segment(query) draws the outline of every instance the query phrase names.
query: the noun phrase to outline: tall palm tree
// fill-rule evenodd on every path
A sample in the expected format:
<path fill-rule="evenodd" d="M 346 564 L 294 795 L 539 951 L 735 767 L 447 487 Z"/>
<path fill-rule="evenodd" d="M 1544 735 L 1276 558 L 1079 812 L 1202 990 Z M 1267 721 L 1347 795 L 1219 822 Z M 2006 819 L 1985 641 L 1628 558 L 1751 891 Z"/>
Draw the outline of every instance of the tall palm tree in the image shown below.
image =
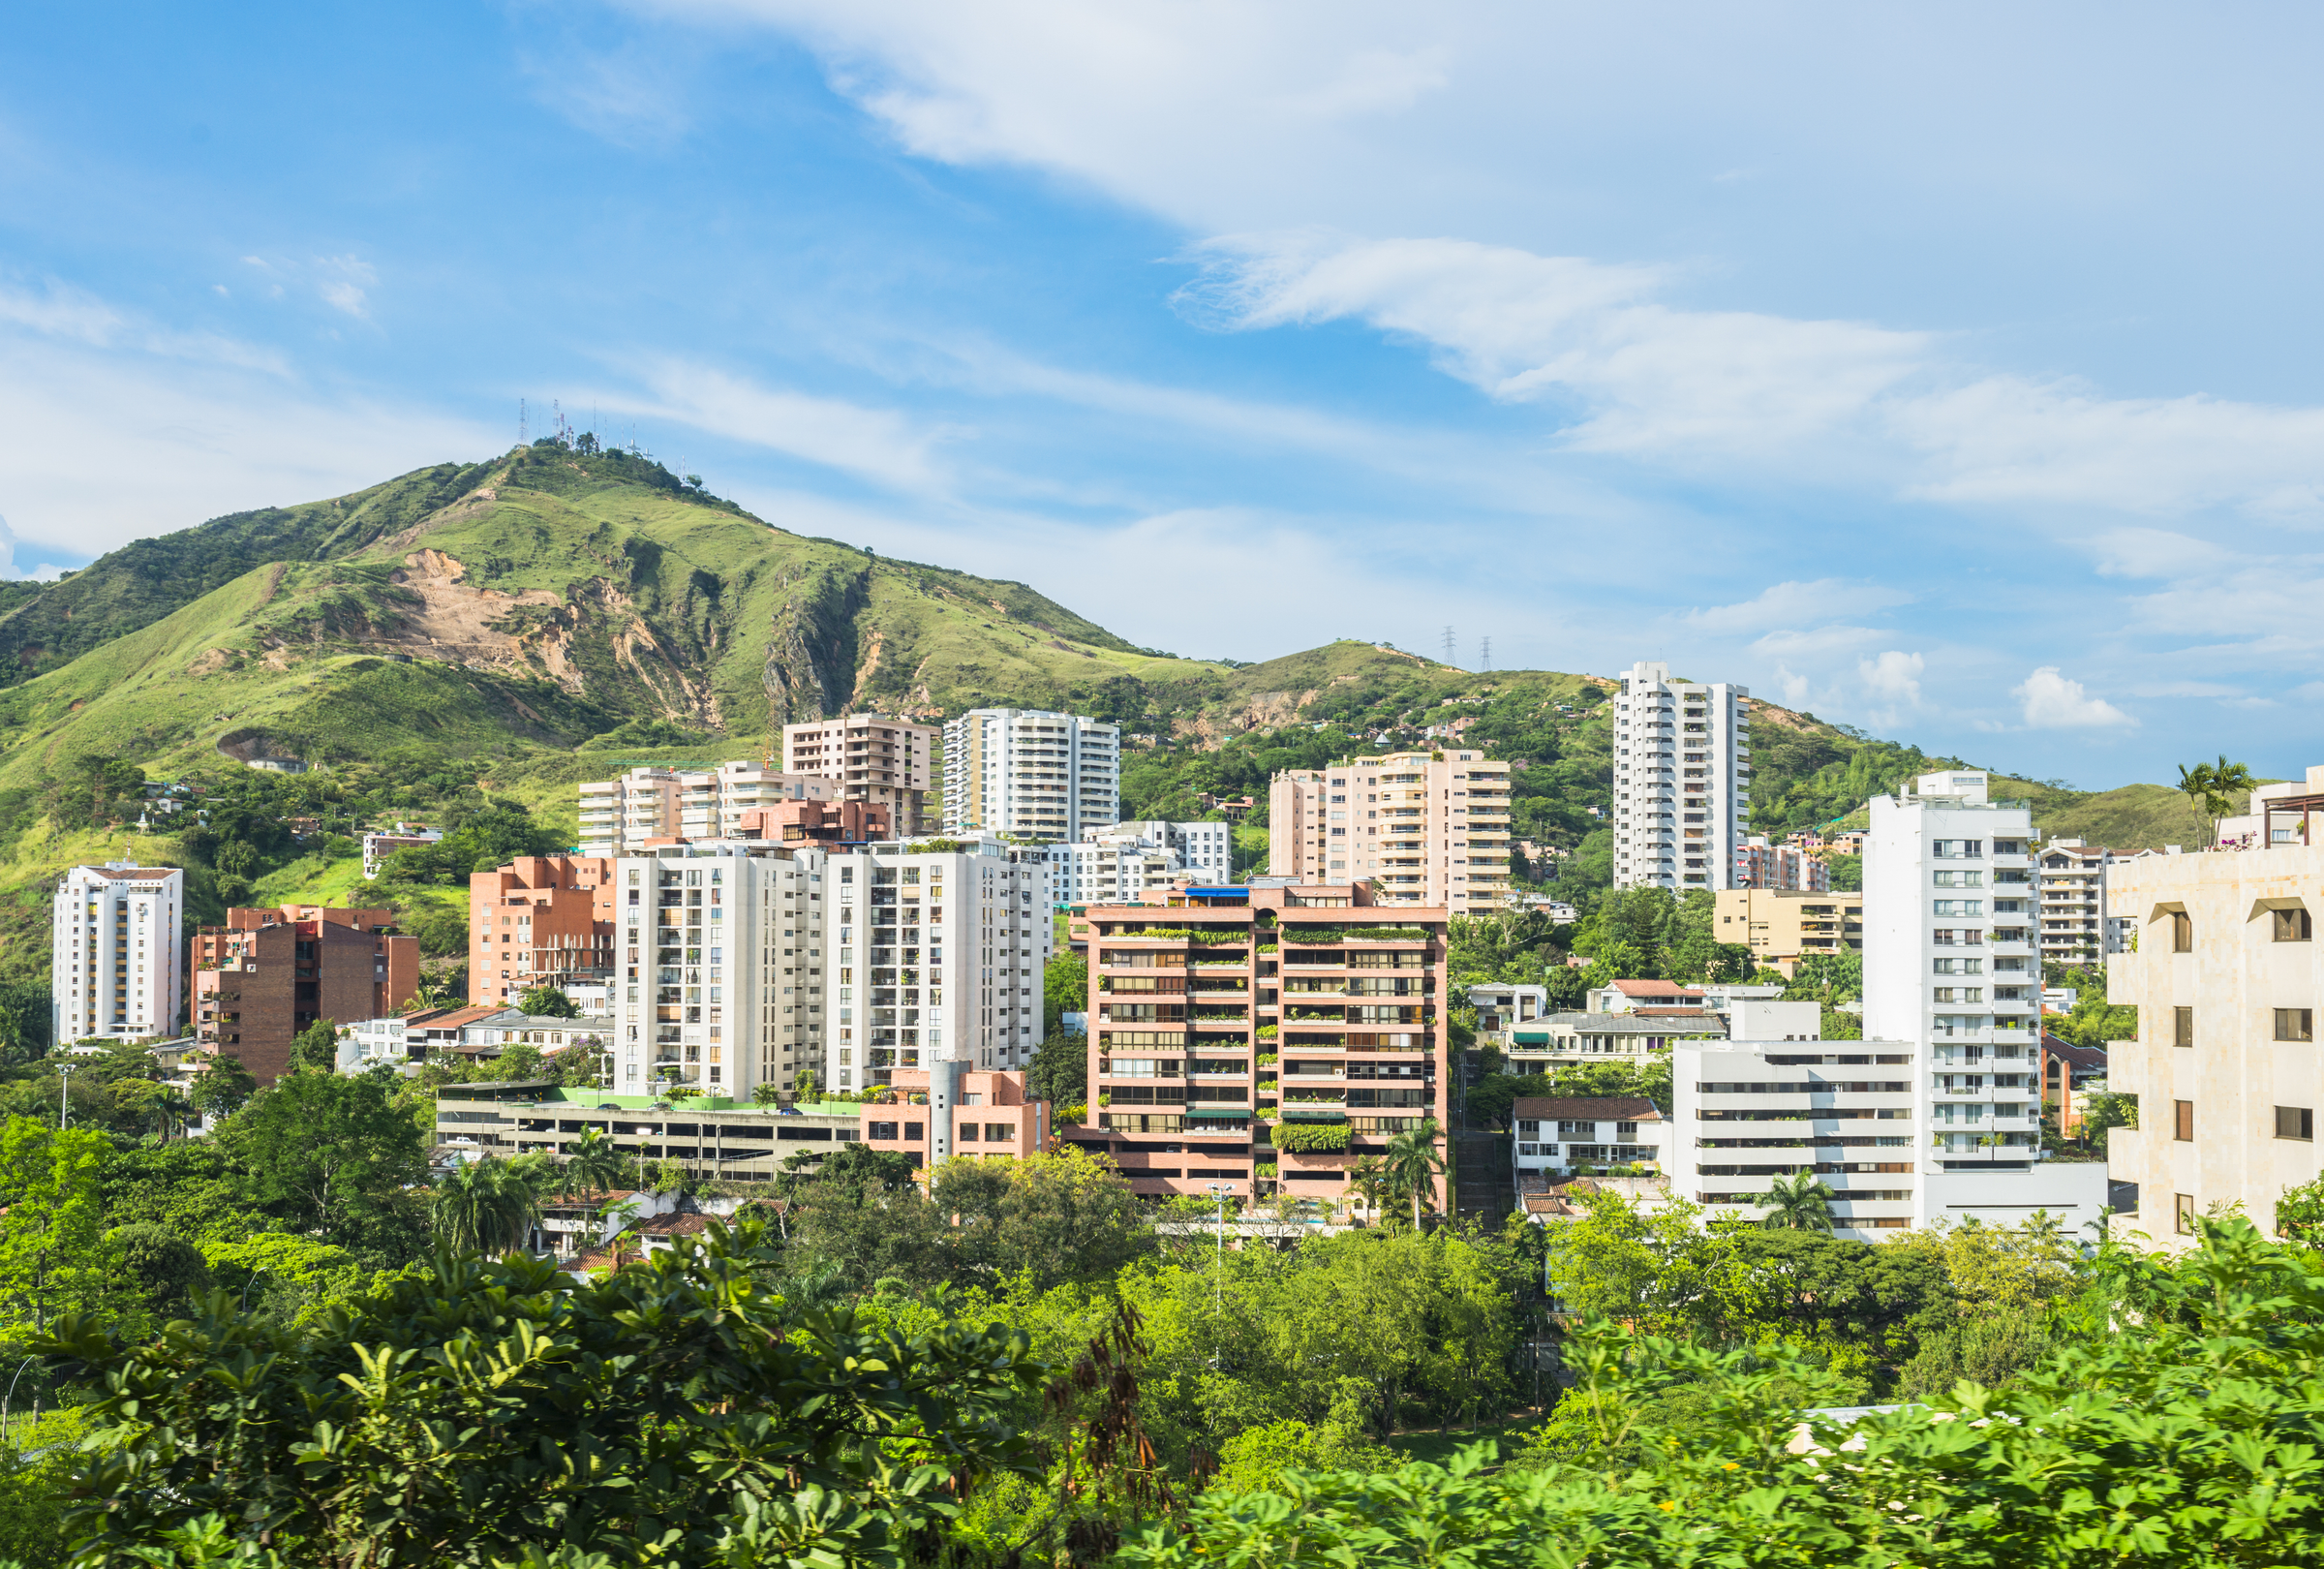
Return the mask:
<path fill-rule="evenodd" d="M 488 1157 L 456 1168 L 440 1181 L 433 1198 L 434 1227 L 455 1250 L 508 1250 L 520 1247 L 527 1232 L 539 1217 L 541 1189 L 546 1185 L 539 1175 L 513 1162 Z"/>
<path fill-rule="evenodd" d="M 182 1133 L 196 1110 L 194 1103 L 171 1087 L 165 1086 L 154 1099 L 153 1107 L 158 1119 L 161 1141 L 167 1144 L 173 1123 Z"/>
<path fill-rule="evenodd" d="M 1415 1229 L 1420 1227 L 1423 1195 L 1432 1192 L 1433 1179 L 1444 1172 L 1446 1164 L 1436 1149 L 1440 1126 L 1433 1119 L 1425 1119 L 1413 1130 L 1391 1136 L 1382 1164 L 1383 1177 L 1391 1190 L 1400 1196 L 1409 1193 L 1413 1204 Z"/>
<path fill-rule="evenodd" d="M 1831 1232 L 1835 1223 L 1828 1205 L 1839 1195 L 1810 1171 L 1802 1170 L 1788 1180 L 1778 1176 L 1767 1194 L 1757 1202 L 1765 1213 L 1758 1223 L 1765 1229 L 1789 1229 Z"/>
<path fill-rule="evenodd" d="M 2246 804 L 2255 782 L 2248 766 L 2241 763 L 2230 763 L 2222 754 L 2212 767 L 2213 820 L 2234 814 Z M 2216 825 L 2213 832 L 2215 846 L 2217 841 Z"/>
<path fill-rule="evenodd" d="M 1352 1162 L 1347 1171 L 1347 1192 L 1362 1199 L 1367 1209 L 1378 1210 L 1392 1198 L 1385 1172 L 1379 1157 L 1364 1154 Z"/>
<path fill-rule="evenodd" d="M 560 1194 L 569 1195 L 577 1191 L 605 1191 L 627 1179 L 630 1162 L 628 1156 L 598 1128 L 592 1126 L 584 1129 L 580 1137 L 566 1146 L 566 1158 L 560 1173 Z"/>
<path fill-rule="evenodd" d="M 2186 796 L 2202 823 L 2206 840 L 2211 839 L 2213 815 L 2212 805 L 2216 794 L 2213 765 L 2199 762 L 2191 768 L 2180 764 L 2178 789 Z"/>

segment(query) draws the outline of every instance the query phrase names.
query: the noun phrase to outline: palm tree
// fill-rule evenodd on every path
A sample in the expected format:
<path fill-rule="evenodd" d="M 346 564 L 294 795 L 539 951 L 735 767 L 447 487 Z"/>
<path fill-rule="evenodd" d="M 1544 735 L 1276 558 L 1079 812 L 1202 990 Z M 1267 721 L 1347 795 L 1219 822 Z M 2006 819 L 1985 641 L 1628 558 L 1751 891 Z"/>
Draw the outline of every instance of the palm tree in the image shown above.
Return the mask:
<path fill-rule="evenodd" d="M 510 1250 L 520 1246 L 527 1232 L 540 1215 L 540 1190 L 546 1185 L 543 1170 L 520 1168 L 519 1163 L 487 1157 L 455 1168 L 439 1183 L 433 1201 L 435 1227 L 450 1246 L 458 1250 Z"/>
<path fill-rule="evenodd" d="M 569 1195 L 577 1191 L 605 1191 L 626 1179 L 629 1164 L 628 1156 L 597 1127 L 592 1126 L 584 1129 L 580 1137 L 566 1147 L 566 1159 L 560 1173 L 560 1194 Z"/>
<path fill-rule="evenodd" d="M 1347 1191 L 1361 1198 L 1367 1209 L 1376 1210 L 1384 1206 L 1391 1196 L 1385 1171 L 1379 1157 L 1364 1154 L 1352 1162 L 1346 1172 Z"/>
<path fill-rule="evenodd" d="M 1840 1196 L 1811 1172 L 1803 1169 L 1789 1180 L 1778 1176 L 1767 1194 L 1757 1202 L 1765 1213 L 1758 1223 L 1762 1228 L 1773 1230 L 1788 1229 L 1831 1232 L 1835 1223 L 1828 1205 Z"/>
<path fill-rule="evenodd" d="M 167 1143 L 173 1123 L 183 1131 L 196 1109 L 193 1103 L 173 1088 L 165 1085 L 152 1103 L 158 1119 L 161 1141 Z"/>
<path fill-rule="evenodd" d="M 1415 1129 L 1391 1136 L 1382 1164 L 1382 1174 L 1389 1188 L 1399 1197 L 1409 1193 L 1413 1204 L 1415 1229 L 1420 1227 L 1423 1195 L 1432 1192 L 1433 1179 L 1444 1172 L 1446 1166 L 1436 1148 L 1440 1127 L 1433 1119 L 1424 1119 Z"/>
<path fill-rule="evenodd" d="M 2191 768 L 2180 764 L 2179 790 L 2186 796 L 2203 825 L 2206 839 L 2210 838 L 2212 815 L 2211 807 L 2215 794 L 2213 766 L 2207 763 L 2200 763 Z"/>

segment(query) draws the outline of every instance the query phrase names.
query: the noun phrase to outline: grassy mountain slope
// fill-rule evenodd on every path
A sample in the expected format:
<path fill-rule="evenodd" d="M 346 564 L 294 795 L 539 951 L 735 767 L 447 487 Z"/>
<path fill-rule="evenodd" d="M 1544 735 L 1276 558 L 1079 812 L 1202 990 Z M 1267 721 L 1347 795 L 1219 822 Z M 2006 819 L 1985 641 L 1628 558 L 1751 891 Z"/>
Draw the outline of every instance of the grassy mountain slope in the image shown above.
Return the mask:
<path fill-rule="evenodd" d="M 1024 586 L 876 556 L 776 529 L 633 458 L 546 446 L 520 450 L 490 466 L 431 470 L 340 502 L 219 521 L 189 570 L 222 571 L 270 540 L 301 557 L 254 567 L 172 607 L 167 586 L 138 587 L 156 566 L 125 551 L 45 592 L 0 625 L 25 623 L 18 650 L 50 647 L 30 638 L 36 622 L 77 627 L 102 606 L 142 623 L 0 695 L 0 785 L 24 782 L 78 753 L 125 755 L 166 774 L 216 755 L 380 760 L 410 754 L 484 758 L 677 731 L 761 743 L 781 723 L 869 706 L 936 713 L 994 700 L 1084 702 L 1153 673 L 1197 680 L 1225 668 L 1147 654 Z"/>

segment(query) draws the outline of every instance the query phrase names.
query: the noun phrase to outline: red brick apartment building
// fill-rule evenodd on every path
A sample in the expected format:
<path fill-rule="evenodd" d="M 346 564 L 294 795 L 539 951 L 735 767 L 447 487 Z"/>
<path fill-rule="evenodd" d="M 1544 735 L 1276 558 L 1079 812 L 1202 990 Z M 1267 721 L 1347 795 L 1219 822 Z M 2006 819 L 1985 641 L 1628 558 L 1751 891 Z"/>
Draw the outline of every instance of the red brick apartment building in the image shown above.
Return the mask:
<path fill-rule="evenodd" d="M 1346 1200 L 1346 1168 L 1426 1118 L 1444 1122 L 1448 1082 L 1444 1021 L 1448 911 L 1444 907 L 1374 906 L 1365 886 L 1266 881 L 1254 885 L 1155 890 L 1145 905 L 1089 907 L 1089 1078 L 1093 1127 L 1073 1142 L 1115 1157 L 1141 1195 L 1205 1194 L 1216 1184 L 1238 1195 Z M 1279 1170 L 1272 1188 L 1253 1174 L 1270 1160 Z M 1290 1149 L 1293 1138 L 1327 1148 Z"/>
<path fill-rule="evenodd" d="M 339 908 L 301 906 L 277 908 L 229 908 L 226 925 L 199 928 L 194 953 L 196 1031 L 203 1052 L 236 1057 L 262 1086 L 273 1083 L 288 1066 L 295 1035 L 321 1018 L 344 1024 L 390 1015 L 417 991 L 419 968 L 418 940 L 388 934 L 395 914 L 388 908 Z"/>
<path fill-rule="evenodd" d="M 470 1000 L 476 1004 L 513 1005 L 527 989 L 608 978 L 611 973 L 614 927 L 613 862 L 610 858 L 559 855 L 521 857 L 497 871 L 474 874 L 470 880 Z"/>

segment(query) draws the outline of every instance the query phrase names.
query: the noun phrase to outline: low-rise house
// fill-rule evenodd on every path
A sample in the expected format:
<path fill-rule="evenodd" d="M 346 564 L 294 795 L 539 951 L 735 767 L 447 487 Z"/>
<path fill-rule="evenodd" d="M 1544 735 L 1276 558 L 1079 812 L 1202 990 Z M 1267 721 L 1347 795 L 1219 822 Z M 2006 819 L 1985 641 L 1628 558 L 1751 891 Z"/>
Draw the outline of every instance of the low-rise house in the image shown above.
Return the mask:
<path fill-rule="evenodd" d="M 623 1229 L 675 1214 L 686 1201 L 678 1188 L 660 1194 L 646 1188 L 624 1188 L 559 1195 L 544 1200 L 533 1242 L 534 1249 L 564 1259 L 601 1249 Z"/>
<path fill-rule="evenodd" d="M 405 1015 L 365 1019 L 347 1026 L 339 1031 L 338 1072 L 351 1074 L 362 1072 L 377 1064 L 402 1065 L 419 1062 L 434 1052 L 458 1051 L 465 1028 L 479 1021 L 512 1015 L 513 1010 L 489 1006 L 465 1005 L 456 1007 L 420 1010 Z"/>
<path fill-rule="evenodd" d="M 1648 1098 L 1635 1096 L 1587 1098 L 1529 1097 L 1516 1099 L 1512 1112 L 1515 1129 L 1513 1159 L 1517 1178 L 1574 1172 L 1577 1169 L 1615 1166 L 1645 1167 L 1658 1174 L 1667 1168 L 1671 1125 Z"/>
<path fill-rule="evenodd" d="M 1526 1074 L 1542 1072 L 1559 1065 L 1615 1060 L 1642 1066 L 1654 1054 L 1666 1052 L 1678 1040 L 1725 1037 L 1728 1029 L 1726 1017 L 1705 1008 L 1653 1008 L 1620 1013 L 1562 1012 L 1509 1030 L 1504 1051 L 1509 1072 Z"/>

